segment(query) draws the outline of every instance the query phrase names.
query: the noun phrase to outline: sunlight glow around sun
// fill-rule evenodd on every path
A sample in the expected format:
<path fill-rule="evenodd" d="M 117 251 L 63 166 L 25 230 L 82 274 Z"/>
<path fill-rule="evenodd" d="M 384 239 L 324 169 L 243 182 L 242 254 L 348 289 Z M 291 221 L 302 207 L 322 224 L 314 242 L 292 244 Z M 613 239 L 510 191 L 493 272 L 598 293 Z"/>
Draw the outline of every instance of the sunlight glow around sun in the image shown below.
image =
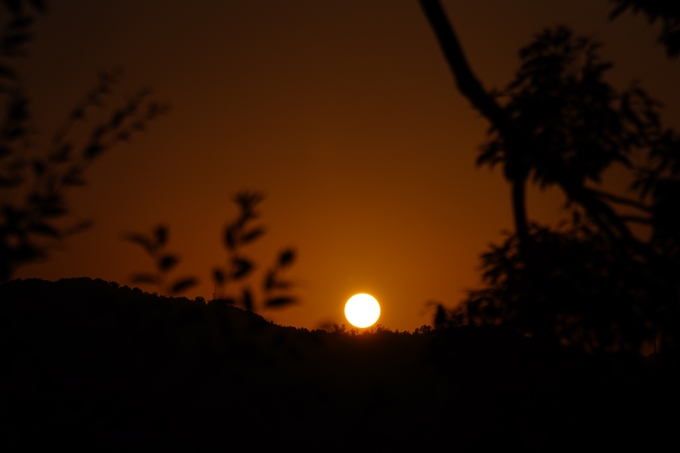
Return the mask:
<path fill-rule="evenodd" d="M 380 315 L 380 306 L 377 300 L 370 295 L 361 293 L 353 296 L 348 300 L 345 306 L 345 316 L 350 323 L 356 327 L 363 328 L 373 325 L 378 319 Z"/>

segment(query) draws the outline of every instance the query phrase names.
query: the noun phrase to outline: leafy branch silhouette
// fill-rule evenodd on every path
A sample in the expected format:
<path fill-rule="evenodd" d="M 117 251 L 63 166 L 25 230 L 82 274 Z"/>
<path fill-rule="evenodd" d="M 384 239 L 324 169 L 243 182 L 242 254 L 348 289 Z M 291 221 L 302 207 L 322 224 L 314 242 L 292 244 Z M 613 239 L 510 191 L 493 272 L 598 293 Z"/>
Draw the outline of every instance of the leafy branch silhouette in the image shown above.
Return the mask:
<path fill-rule="evenodd" d="M 168 240 L 168 227 L 160 225 L 155 228 L 150 236 L 137 233 L 127 233 L 123 235 L 123 239 L 130 241 L 142 247 L 145 251 L 156 263 L 157 273 L 144 273 L 142 272 L 133 274 L 131 278 L 132 283 L 145 283 L 155 285 L 162 289 L 165 292 L 171 294 L 177 294 L 182 292 L 197 284 L 197 279 L 193 277 L 186 277 L 177 279 L 168 284 L 168 273 L 179 263 L 180 259 L 177 255 L 166 251 L 166 247 Z"/>
<path fill-rule="evenodd" d="M 237 194 L 232 200 L 239 206 L 240 212 L 236 219 L 224 227 L 223 243 L 228 255 L 224 265 L 215 267 L 212 272 L 212 279 L 216 288 L 214 298 L 209 302 L 231 305 L 239 305 L 247 311 L 258 311 L 251 285 L 246 283 L 256 268 L 254 261 L 243 253 L 243 248 L 250 245 L 265 233 L 265 229 L 260 225 L 252 225 L 259 217 L 256 207 L 265 198 L 260 194 L 245 191 Z M 135 233 L 125 233 L 123 239 L 139 245 L 156 262 L 156 273 L 136 273 L 131 276 L 132 283 L 142 283 L 155 285 L 163 291 L 172 295 L 179 294 L 198 284 L 198 279 L 191 277 L 178 278 L 169 283 L 167 274 L 181 261 L 178 256 L 166 251 L 168 228 L 158 225 L 151 236 Z M 287 293 L 293 286 L 292 282 L 281 278 L 282 272 L 293 264 L 296 254 L 294 249 L 287 248 L 280 252 L 273 265 L 266 271 L 261 287 L 263 298 L 262 309 L 280 308 L 296 303 L 296 299 Z"/>
<path fill-rule="evenodd" d="M 31 28 L 34 20 L 21 1 L 4 0 L 3 4 L 11 16 L 0 37 L 0 136 L 0 282 L 9 280 L 19 267 L 46 257 L 47 251 L 64 239 L 87 228 L 92 221 L 80 221 L 64 227 L 61 222 L 71 214 L 65 196 L 71 188 L 86 185 L 84 174 L 93 162 L 109 149 L 130 139 L 133 135 L 146 129 L 147 125 L 168 110 L 167 105 L 152 100 L 150 90 L 144 88 L 128 99 L 120 106 L 111 110 L 107 118 L 94 126 L 85 140 L 76 140 L 74 129 L 77 124 L 90 122 L 90 112 L 96 108 L 109 110 L 104 101 L 111 96 L 120 74 L 120 69 L 100 73 L 98 82 L 75 107 L 54 134 L 46 150 L 36 151 L 28 97 L 19 77 L 7 61 L 26 54 L 25 45 L 32 39 Z M 29 6 L 40 12 L 44 11 L 43 1 L 31 0 Z"/>

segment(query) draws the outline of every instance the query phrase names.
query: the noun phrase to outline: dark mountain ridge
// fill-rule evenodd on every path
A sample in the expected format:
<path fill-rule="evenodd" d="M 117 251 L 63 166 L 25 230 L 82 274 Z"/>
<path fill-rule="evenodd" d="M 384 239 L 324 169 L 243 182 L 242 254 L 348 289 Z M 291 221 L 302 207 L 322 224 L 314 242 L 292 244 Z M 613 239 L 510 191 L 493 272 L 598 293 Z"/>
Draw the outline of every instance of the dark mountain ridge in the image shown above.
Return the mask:
<path fill-rule="evenodd" d="M 449 444 L 465 451 L 518 447 L 531 451 L 564 450 L 594 441 L 609 445 L 649 444 L 646 433 L 655 432 L 659 443 L 672 433 L 676 417 L 661 416 L 663 408 L 678 402 L 673 361 L 616 356 L 589 356 L 566 349 L 555 351 L 524 337 L 494 328 L 445 329 L 418 335 L 381 330 L 355 335 L 278 326 L 253 313 L 219 303 L 159 296 L 105 281 L 82 278 L 50 282 L 34 279 L 10 281 L 0 286 L 0 441 L 10 450 L 31 450 L 78 445 L 105 451 L 148 448 L 174 450 L 217 450 L 230 446 L 252 449 L 257 447 L 346 448 L 362 445 L 377 448 L 426 448 Z"/>

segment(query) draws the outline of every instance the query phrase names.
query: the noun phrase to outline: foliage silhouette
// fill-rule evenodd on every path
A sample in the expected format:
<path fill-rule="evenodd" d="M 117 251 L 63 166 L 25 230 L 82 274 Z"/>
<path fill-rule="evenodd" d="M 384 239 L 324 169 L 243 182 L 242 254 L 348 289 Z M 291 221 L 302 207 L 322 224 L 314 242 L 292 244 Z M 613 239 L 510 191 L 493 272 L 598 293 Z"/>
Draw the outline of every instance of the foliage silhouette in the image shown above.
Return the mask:
<path fill-rule="evenodd" d="M 219 266 L 213 269 L 212 278 L 216 288 L 216 293 L 210 303 L 216 304 L 237 305 L 248 311 L 257 311 L 252 288 L 245 283 L 256 268 L 254 261 L 243 255 L 242 249 L 261 237 L 266 232 L 262 226 L 251 225 L 260 215 L 256 210 L 257 205 L 265 198 L 259 193 L 241 192 L 234 197 L 234 202 L 238 205 L 240 213 L 235 220 L 224 227 L 223 243 L 228 255 L 225 266 Z M 168 230 L 163 226 L 157 226 L 152 237 L 134 233 L 125 234 L 124 239 L 140 245 L 156 263 L 157 273 L 136 273 L 131 276 L 132 283 L 145 283 L 155 285 L 168 294 L 175 295 L 183 292 L 199 282 L 195 277 L 185 277 L 174 280 L 171 284 L 167 283 L 166 275 L 179 261 L 178 256 L 163 251 L 167 242 Z M 281 308 L 296 303 L 296 299 L 288 294 L 288 290 L 292 288 L 292 282 L 281 278 L 281 273 L 295 261 L 295 250 L 290 247 L 280 252 L 273 266 L 268 269 L 264 277 L 261 287 L 263 298 L 262 309 Z M 229 286 L 237 286 L 237 296 L 229 295 Z"/>
<path fill-rule="evenodd" d="M 244 257 L 241 252 L 242 248 L 263 235 L 265 231 L 262 226 L 250 226 L 251 222 L 259 218 L 259 214 L 256 210 L 257 205 L 265 198 L 259 193 L 242 192 L 236 195 L 234 200 L 240 209 L 240 214 L 234 222 L 225 226 L 224 231 L 224 245 L 229 255 L 225 266 L 213 269 L 213 279 L 216 286 L 220 291 L 225 291 L 231 282 L 239 283 L 249 276 L 255 267 L 251 259 Z M 292 282 L 280 279 L 280 273 L 292 264 L 295 258 L 295 251 L 289 248 L 282 251 L 273 265 L 266 273 L 261 288 L 264 300 L 263 308 L 279 308 L 295 303 L 295 299 L 284 293 L 292 287 Z M 251 287 L 241 285 L 241 299 L 226 297 L 220 293 L 219 298 L 229 303 L 235 303 L 240 302 L 244 309 L 252 311 L 255 309 Z"/>
<path fill-rule="evenodd" d="M 531 273 L 526 272 L 526 263 L 519 254 L 517 237 L 512 235 L 503 243 L 482 256 L 485 287 L 470 293 L 463 306 L 454 312 L 452 318 L 445 321 L 457 325 L 503 325 L 533 338 L 548 342 L 556 341 L 563 345 L 579 346 L 589 352 L 602 351 L 622 351 L 639 352 L 645 342 L 652 344 L 659 332 L 662 301 L 668 297 L 664 293 L 663 278 L 643 261 L 632 258 L 625 250 L 614 246 L 603 236 L 586 227 L 555 231 L 533 225 L 530 230 L 530 235 L 535 244 L 533 258 L 542 264 Z"/>
<path fill-rule="evenodd" d="M 91 221 L 83 221 L 63 227 L 63 222 L 71 214 L 65 197 L 70 189 L 85 185 L 84 174 L 92 163 L 107 150 L 129 139 L 135 134 L 145 129 L 148 123 L 167 111 L 167 106 L 152 100 L 149 89 L 143 89 L 111 112 L 107 120 L 93 126 L 89 137 L 79 143 L 72 133 L 75 125 L 87 121 L 91 110 L 97 107 L 102 108 L 102 101 L 111 94 L 121 72 L 116 70 L 99 74 L 99 82 L 75 107 L 54 135 L 47 149 L 42 152 L 34 148 L 29 101 L 19 77 L 12 68 L 11 59 L 25 54 L 25 45 L 32 39 L 31 30 L 34 18 L 21 0 L 5 0 L 3 4 L 2 19 L 9 13 L 0 41 L 0 92 L 2 115 L 0 119 L 0 242 L 0 282 L 9 280 L 19 267 L 44 258 L 50 248 L 68 236 L 81 231 L 90 225 Z M 39 0 L 32 0 L 27 2 L 35 10 L 44 11 L 44 3 Z"/>
<path fill-rule="evenodd" d="M 159 287 L 163 292 L 171 294 L 177 294 L 182 292 L 197 284 L 196 278 L 192 277 L 185 277 L 177 279 L 170 283 L 167 282 L 167 274 L 179 263 L 180 259 L 177 255 L 164 251 L 168 241 L 168 229 L 164 226 L 158 226 L 150 237 L 136 233 L 128 233 L 123 235 L 123 239 L 137 244 L 143 248 L 146 252 L 156 263 L 157 273 L 136 273 L 131 278 L 132 283 L 138 284 L 143 283 L 155 285 Z"/>
<path fill-rule="evenodd" d="M 677 253 L 680 240 L 672 206 L 680 204 L 680 136 L 660 123 L 659 104 L 636 85 L 619 93 L 602 78 L 612 64 L 601 60 L 597 51 L 600 45 L 560 27 L 537 34 L 533 42 L 520 51 L 521 66 L 513 82 L 500 93 L 486 91 L 471 70 L 438 1 L 421 0 L 421 4 L 437 36 L 462 94 L 490 121 L 489 142 L 483 146 L 477 164 L 503 164 L 504 176 L 511 182 L 515 233 L 482 257 L 485 288 L 473 292 L 455 311 L 442 317 L 442 307 L 438 310 L 437 325 L 505 325 L 523 334 L 556 344 L 576 345 L 590 352 L 614 350 L 640 352 L 644 344 L 655 344 L 659 338 L 664 348 L 676 348 L 679 338 L 678 320 L 680 264 Z M 530 178 L 542 188 L 556 186 L 562 189 L 573 217 L 556 231 L 528 222 L 525 203 L 525 184 Z M 634 199 L 609 193 L 597 188 L 603 173 L 616 162 L 628 170 L 635 181 L 630 189 Z M 645 241 L 632 233 L 634 223 L 652 227 L 651 239 Z M 620 207 L 635 211 L 633 215 L 620 214 Z"/>
<path fill-rule="evenodd" d="M 503 109 L 510 118 L 515 129 L 521 131 L 527 142 L 519 157 L 528 175 L 542 188 L 558 184 L 570 203 L 576 203 L 582 207 L 592 221 L 608 235 L 631 240 L 632 234 L 616 212 L 603 201 L 611 198 L 610 194 L 588 187 L 601 182 L 602 173 L 617 162 L 630 167 L 630 155 L 653 147 L 661 129 L 656 103 L 637 85 L 619 94 L 603 80 L 604 73 L 612 67 L 612 63 L 601 61 L 597 53 L 598 44 L 581 37 L 574 37 L 568 29 L 559 26 L 556 30 L 546 30 L 536 36 L 534 42 L 520 51 L 521 67 L 512 83 L 495 98 L 504 104 Z M 491 141 L 483 147 L 478 163 L 494 164 L 509 161 L 506 137 L 492 124 L 490 131 Z M 644 207 L 642 203 L 620 198 L 629 206 Z"/>
<path fill-rule="evenodd" d="M 610 14 L 610 19 L 614 19 L 627 10 L 631 10 L 635 14 L 642 12 L 647 18 L 649 23 L 654 24 L 658 19 L 662 24 L 662 29 L 657 40 L 664 46 L 669 57 L 676 57 L 680 55 L 680 6 L 677 2 L 660 0 L 609 0 L 617 4 Z"/>

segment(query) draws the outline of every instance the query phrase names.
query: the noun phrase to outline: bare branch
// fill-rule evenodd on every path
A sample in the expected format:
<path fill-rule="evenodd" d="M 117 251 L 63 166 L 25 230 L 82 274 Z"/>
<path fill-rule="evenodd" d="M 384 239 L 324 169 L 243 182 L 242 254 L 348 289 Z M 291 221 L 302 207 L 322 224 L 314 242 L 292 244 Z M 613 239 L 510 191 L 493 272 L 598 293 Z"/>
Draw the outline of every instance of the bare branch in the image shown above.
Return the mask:
<path fill-rule="evenodd" d="M 420 4 L 431 26 L 435 33 L 446 59 L 455 78 L 460 91 L 472 104 L 478 110 L 501 131 L 505 132 L 509 124 L 509 120 L 504 112 L 489 93 L 484 89 L 481 83 L 473 73 L 469 65 L 454 31 L 448 21 L 438 0 L 420 0 Z"/>
<path fill-rule="evenodd" d="M 621 220 L 625 222 L 630 222 L 642 224 L 647 225 L 651 225 L 651 219 L 646 217 L 636 216 L 630 215 L 628 216 L 621 216 Z"/>
<path fill-rule="evenodd" d="M 596 189 L 588 188 L 589 191 L 600 198 L 619 204 L 621 204 L 636 208 L 646 212 L 651 212 L 651 208 L 643 203 L 632 200 L 619 196 L 615 195 Z"/>

